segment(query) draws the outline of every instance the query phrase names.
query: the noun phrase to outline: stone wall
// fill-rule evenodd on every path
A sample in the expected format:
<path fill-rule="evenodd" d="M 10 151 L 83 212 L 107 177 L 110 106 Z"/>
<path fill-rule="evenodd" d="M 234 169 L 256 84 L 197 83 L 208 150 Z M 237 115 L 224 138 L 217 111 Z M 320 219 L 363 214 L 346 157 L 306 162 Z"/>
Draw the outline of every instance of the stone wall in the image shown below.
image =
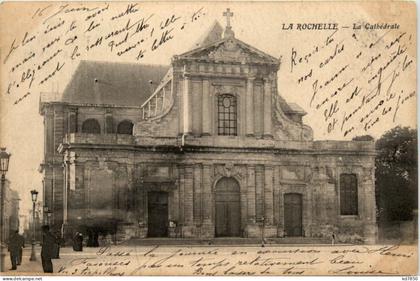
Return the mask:
<path fill-rule="evenodd" d="M 219 180 L 224 177 L 232 177 L 239 183 L 240 189 L 241 237 L 261 237 L 260 223 L 263 216 L 265 225 L 264 236 L 269 237 L 282 237 L 286 235 L 284 228 L 284 195 L 290 193 L 302 194 L 302 236 L 330 238 L 333 232 L 344 241 L 374 240 L 376 234 L 374 213 L 375 209 L 373 180 L 372 176 L 373 160 L 372 156 L 350 155 L 344 156 L 338 155 L 280 154 L 247 152 L 239 153 L 222 152 L 216 153 L 162 153 L 158 151 L 146 153 L 133 150 L 101 150 L 100 156 L 94 149 L 75 150 L 74 163 L 69 163 L 69 171 L 76 162 L 75 180 L 70 180 L 69 221 L 75 220 L 80 212 L 70 202 L 92 195 L 96 187 L 105 192 L 104 188 L 112 189 L 109 205 L 119 210 L 115 205 L 122 198 L 132 198 L 131 203 L 125 203 L 123 221 L 119 230 L 124 232 L 126 237 L 146 237 L 148 224 L 147 192 L 153 190 L 161 190 L 169 193 L 169 220 L 177 224 L 177 230 L 172 233 L 172 237 L 210 238 L 215 236 L 215 188 Z M 352 172 L 358 176 L 358 214 L 354 216 L 340 216 L 339 197 L 339 174 Z M 84 201 L 86 205 L 78 204 L 83 209 L 92 210 L 91 205 L 100 197 L 91 197 Z M 102 175 L 107 170 L 110 176 L 106 184 L 92 178 L 107 178 Z M 105 212 L 97 210 L 96 215 L 90 211 L 90 216 L 94 217 Z M 114 219 L 119 212 L 113 212 Z"/>

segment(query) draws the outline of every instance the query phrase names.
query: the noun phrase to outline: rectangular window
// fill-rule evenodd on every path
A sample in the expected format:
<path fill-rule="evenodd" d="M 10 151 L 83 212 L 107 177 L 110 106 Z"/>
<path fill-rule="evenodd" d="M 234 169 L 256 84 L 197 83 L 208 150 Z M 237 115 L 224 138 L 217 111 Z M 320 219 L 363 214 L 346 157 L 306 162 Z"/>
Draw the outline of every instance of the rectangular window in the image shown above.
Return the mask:
<path fill-rule="evenodd" d="M 236 100 L 235 96 L 228 94 L 218 95 L 218 135 L 237 135 L 237 109 Z"/>
<path fill-rule="evenodd" d="M 358 205 L 357 182 L 357 178 L 355 174 L 340 174 L 340 207 L 341 215 L 358 215 Z"/>

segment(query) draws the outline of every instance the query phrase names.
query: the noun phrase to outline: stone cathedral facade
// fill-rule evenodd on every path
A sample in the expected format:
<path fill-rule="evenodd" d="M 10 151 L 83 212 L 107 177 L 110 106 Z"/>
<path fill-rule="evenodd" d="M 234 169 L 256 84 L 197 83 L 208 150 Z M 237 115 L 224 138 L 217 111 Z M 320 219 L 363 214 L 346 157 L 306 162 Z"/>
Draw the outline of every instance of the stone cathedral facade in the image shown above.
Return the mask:
<path fill-rule="evenodd" d="M 45 132 L 45 159 L 41 166 L 44 177 L 44 201 L 47 208 L 53 211 L 52 223 L 69 231 L 112 225 L 120 239 L 155 237 L 209 238 L 220 237 L 259 237 L 263 226 L 265 237 L 331 237 L 332 233 L 360 236 L 366 242 L 373 242 L 376 237 L 374 171 L 375 143 L 360 141 L 314 141 L 311 128 L 303 124 L 304 110 L 295 104 L 287 103 L 281 96 L 287 85 L 278 85 L 277 72 L 281 66 L 279 60 L 239 40 L 229 24 L 224 29 L 217 22 L 192 50 L 173 56 L 170 66 L 162 66 L 82 61 L 59 100 L 41 99 L 39 112 L 44 116 Z"/>

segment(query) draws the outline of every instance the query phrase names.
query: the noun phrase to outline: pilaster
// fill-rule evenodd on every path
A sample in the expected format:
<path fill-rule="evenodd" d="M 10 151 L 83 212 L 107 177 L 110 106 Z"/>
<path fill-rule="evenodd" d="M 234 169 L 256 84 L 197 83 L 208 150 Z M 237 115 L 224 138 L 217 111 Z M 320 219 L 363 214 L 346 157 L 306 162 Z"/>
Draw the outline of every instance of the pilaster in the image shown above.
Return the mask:
<path fill-rule="evenodd" d="M 254 134 L 254 83 L 255 77 L 248 77 L 247 81 L 246 96 L 246 113 L 245 111 L 246 119 L 246 136 L 253 136 Z"/>
<path fill-rule="evenodd" d="M 210 100 L 210 85 L 209 80 L 204 79 L 206 80 L 203 80 L 202 103 L 202 114 L 203 112 L 202 119 L 202 134 L 205 135 L 210 135 L 211 133 L 211 121 L 212 123 L 211 112 L 212 106 Z"/>
<path fill-rule="evenodd" d="M 268 78 L 264 78 L 264 108 L 263 113 L 264 111 L 264 120 L 263 125 L 264 129 L 263 132 L 263 136 L 266 138 L 271 138 L 272 136 L 272 99 L 271 86 L 272 80 Z"/>
<path fill-rule="evenodd" d="M 190 77 L 186 76 L 184 77 L 183 98 L 183 109 L 184 107 L 183 113 L 184 111 L 183 118 L 184 124 L 183 129 L 183 133 L 186 134 L 192 134 L 192 107 L 191 86 L 191 81 Z"/>

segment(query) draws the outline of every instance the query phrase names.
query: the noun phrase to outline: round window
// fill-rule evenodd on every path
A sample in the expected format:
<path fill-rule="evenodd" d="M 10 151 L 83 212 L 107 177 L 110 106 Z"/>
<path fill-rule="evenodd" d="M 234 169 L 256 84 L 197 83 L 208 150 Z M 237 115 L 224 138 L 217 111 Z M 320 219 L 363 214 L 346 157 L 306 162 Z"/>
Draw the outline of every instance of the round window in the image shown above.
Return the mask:
<path fill-rule="evenodd" d="M 225 97 L 223 100 L 223 103 L 224 107 L 228 108 L 229 107 L 231 106 L 231 101 L 229 97 Z"/>

